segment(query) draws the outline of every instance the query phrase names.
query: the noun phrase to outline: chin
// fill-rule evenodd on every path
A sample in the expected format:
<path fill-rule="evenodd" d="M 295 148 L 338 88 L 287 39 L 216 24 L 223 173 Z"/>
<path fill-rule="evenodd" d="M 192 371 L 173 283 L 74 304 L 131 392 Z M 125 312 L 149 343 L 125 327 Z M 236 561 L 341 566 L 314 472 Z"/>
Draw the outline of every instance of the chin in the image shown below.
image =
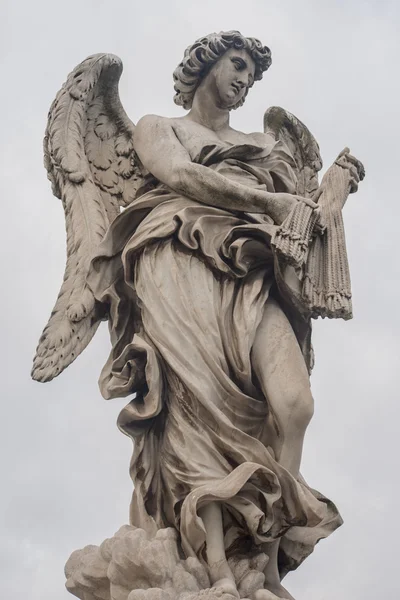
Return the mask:
<path fill-rule="evenodd" d="M 228 95 L 225 98 L 221 99 L 220 106 L 220 108 L 230 110 L 239 102 L 240 98 L 239 99 L 236 95 L 232 96 Z"/>

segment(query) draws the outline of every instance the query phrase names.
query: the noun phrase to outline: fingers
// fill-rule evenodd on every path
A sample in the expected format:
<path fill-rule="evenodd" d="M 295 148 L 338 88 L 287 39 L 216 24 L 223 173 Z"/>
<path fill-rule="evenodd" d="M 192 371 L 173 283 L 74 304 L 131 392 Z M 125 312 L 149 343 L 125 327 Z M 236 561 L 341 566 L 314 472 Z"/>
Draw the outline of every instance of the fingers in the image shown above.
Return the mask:
<path fill-rule="evenodd" d="M 309 198 L 299 196 L 295 196 L 296 200 L 305 204 L 314 210 L 314 215 L 318 216 L 315 224 L 314 229 L 316 233 L 321 234 L 325 231 L 326 226 L 323 219 L 321 206 Z"/>
<path fill-rule="evenodd" d="M 350 150 L 346 147 L 338 156 L 335 162 L 341 167 L 355 170 L 351 174 L 352 179 L 355 179 L 354 186 L 358 188 L 359 181 L 363 180 L 365 176 L 365 170 L 363 165 L 357 158 L 350 154 Z"/>
<path fill-rule="evenodd" d="M 310 207 L 314 209 L 318 209 L 318 204 L 309 198 L 299 196 L 295 196 L 297 200 L 302 202 Z"/>
<path fill-rule="evenodd" d="M 364 172 L 363 167 L 359 161 L 350 155 L 346 155 L 337 160 L 336 163 L 340 166 L 348 170 L 350 177 L 350 182 L 349 180 L 350 188 L 350 193 L 355 193 L 358 189 L 358 185 L 360 181 L 364 176 Z"/>
<path fill-rule="evenodd" d="M 355 157 L 349 153 L 345 155 L 348 162 L 352 163 L 358 172 L 361 180 L 364 177 L 365 173 L 364 167 L 360 161 Z"/>
<path fill-rule="evenodd" d="M 350 174 L 350 193 L 354 193 L 358 188 L 358 184 L 360 180 L 360 174 L 356 166 L 352 165 L 351 166 L 347 168 Z"/>
<path fill-rule="evenodd" d="M 349 154 L 348 157 L 349 161 L 352 162 L 357 170 L 359 178 L 359 182 L 363 180 L 365 176 L 365 170 L 364 166 L 358 159 L 353 156 Z"/>
<path fill-rule="evenodd" d="M 321 207 L 319 205 L 318 207 L 315 211 L 315 215 L 316 213 L 318 215 L 318 219 L 315 225 L 315 229 L 316 233 L 321 234 L 323 234 L 326 228 L 326 225 L 323 218 L 322 211 Z"/>
<path fill-rule="evenodd" d="M 345 147 L 339 154 L 337 158 L 339 159 L 340 158 L 343 156 L 348 155 L 350 153 L 350 149 L 347 147 Z"/>
<path fill-rule="evenodd" d="M 355 166 L 351 166 L 349 169 L 350 177 L 350 193 L 355 193 L 358 189 L 358 185 L 360 181 L 360 175 L 358 170 Z"/>
<path fill-rule="evenodd" d="M 324 186 L 322 183 L 316 191 L 312 197 L 312 201 L 316 203 L 318 203 L 319 199 L 322 194 L 324 190 Z"/>

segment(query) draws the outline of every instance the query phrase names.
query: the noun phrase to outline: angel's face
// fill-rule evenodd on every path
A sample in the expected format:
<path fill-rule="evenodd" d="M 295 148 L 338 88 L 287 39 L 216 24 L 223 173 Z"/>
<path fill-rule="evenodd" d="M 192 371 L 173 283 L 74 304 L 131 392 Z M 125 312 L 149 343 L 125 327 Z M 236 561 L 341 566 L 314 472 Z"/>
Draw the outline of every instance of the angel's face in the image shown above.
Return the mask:
<path fill-rule="evenodd" d="M 215 98 L 218 107 L 224 109 L 229 109 L 235 106 L 245 95 L 248 89 L 254 83 L 255 65 L 254 61 L 246 50 L 232 48 L 227 50 L 212 68 L 207 76 L 207 83 Z"/>

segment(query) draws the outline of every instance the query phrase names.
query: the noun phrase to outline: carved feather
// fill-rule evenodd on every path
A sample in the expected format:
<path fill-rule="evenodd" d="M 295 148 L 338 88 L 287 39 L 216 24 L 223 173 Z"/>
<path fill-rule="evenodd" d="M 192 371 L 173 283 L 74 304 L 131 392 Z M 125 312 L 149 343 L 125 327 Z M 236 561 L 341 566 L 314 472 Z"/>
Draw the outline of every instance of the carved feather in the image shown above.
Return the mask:
<path fill-rule="evenodd" d="M 297 169 L 297 194 L 304 197 L 312 197 L 318 188 L 318 173 L 322 167 L 322 159 L 320 153 L 318 144 L 314 137 L 305 125 L 291 113 L 280 107 L 271 107 L 264 113 L 264 131 L 278 140 L 282 140 L 288 147 L 295 161 Z"/>
<path fill-rule="evenodd" d="M 143 179 L 139 163 L 133 148 L 134 125 L 127 116 L 121 104 L 118 93 L 118 83 L 122 70 L 122 62 L 118 57 L 108 54 L 98 54 L 88 58 L 76 67 L 60 90 L 51 106 L 44 141 L 44 162 L 52 187 L 54 195 L 62 200 L 65 214 L 67 239 L 67 259 L 63 283 L 51 316 L 40 338 L 31 376 L 38 381 L 48 381 L 63 371 L 83 350 L 93 336 L 104 314 L 104 308 L 97 305 L 91 291 L 86 282 L 92 256 L 120 208 L 134 199 Z"/>

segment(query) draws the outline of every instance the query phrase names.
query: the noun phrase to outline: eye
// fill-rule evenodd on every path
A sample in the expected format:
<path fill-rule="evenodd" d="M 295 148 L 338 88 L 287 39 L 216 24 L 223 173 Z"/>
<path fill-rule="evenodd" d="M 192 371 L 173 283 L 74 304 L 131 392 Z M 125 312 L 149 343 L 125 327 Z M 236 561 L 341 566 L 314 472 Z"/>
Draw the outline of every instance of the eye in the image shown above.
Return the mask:
<path fill-rule="evenodd" d="M 233 58 L 232 61 L 234 65 L 236 70 L 239 71 L 243 69 L 245 65 L 243 61 L 237 58 Z"/>

